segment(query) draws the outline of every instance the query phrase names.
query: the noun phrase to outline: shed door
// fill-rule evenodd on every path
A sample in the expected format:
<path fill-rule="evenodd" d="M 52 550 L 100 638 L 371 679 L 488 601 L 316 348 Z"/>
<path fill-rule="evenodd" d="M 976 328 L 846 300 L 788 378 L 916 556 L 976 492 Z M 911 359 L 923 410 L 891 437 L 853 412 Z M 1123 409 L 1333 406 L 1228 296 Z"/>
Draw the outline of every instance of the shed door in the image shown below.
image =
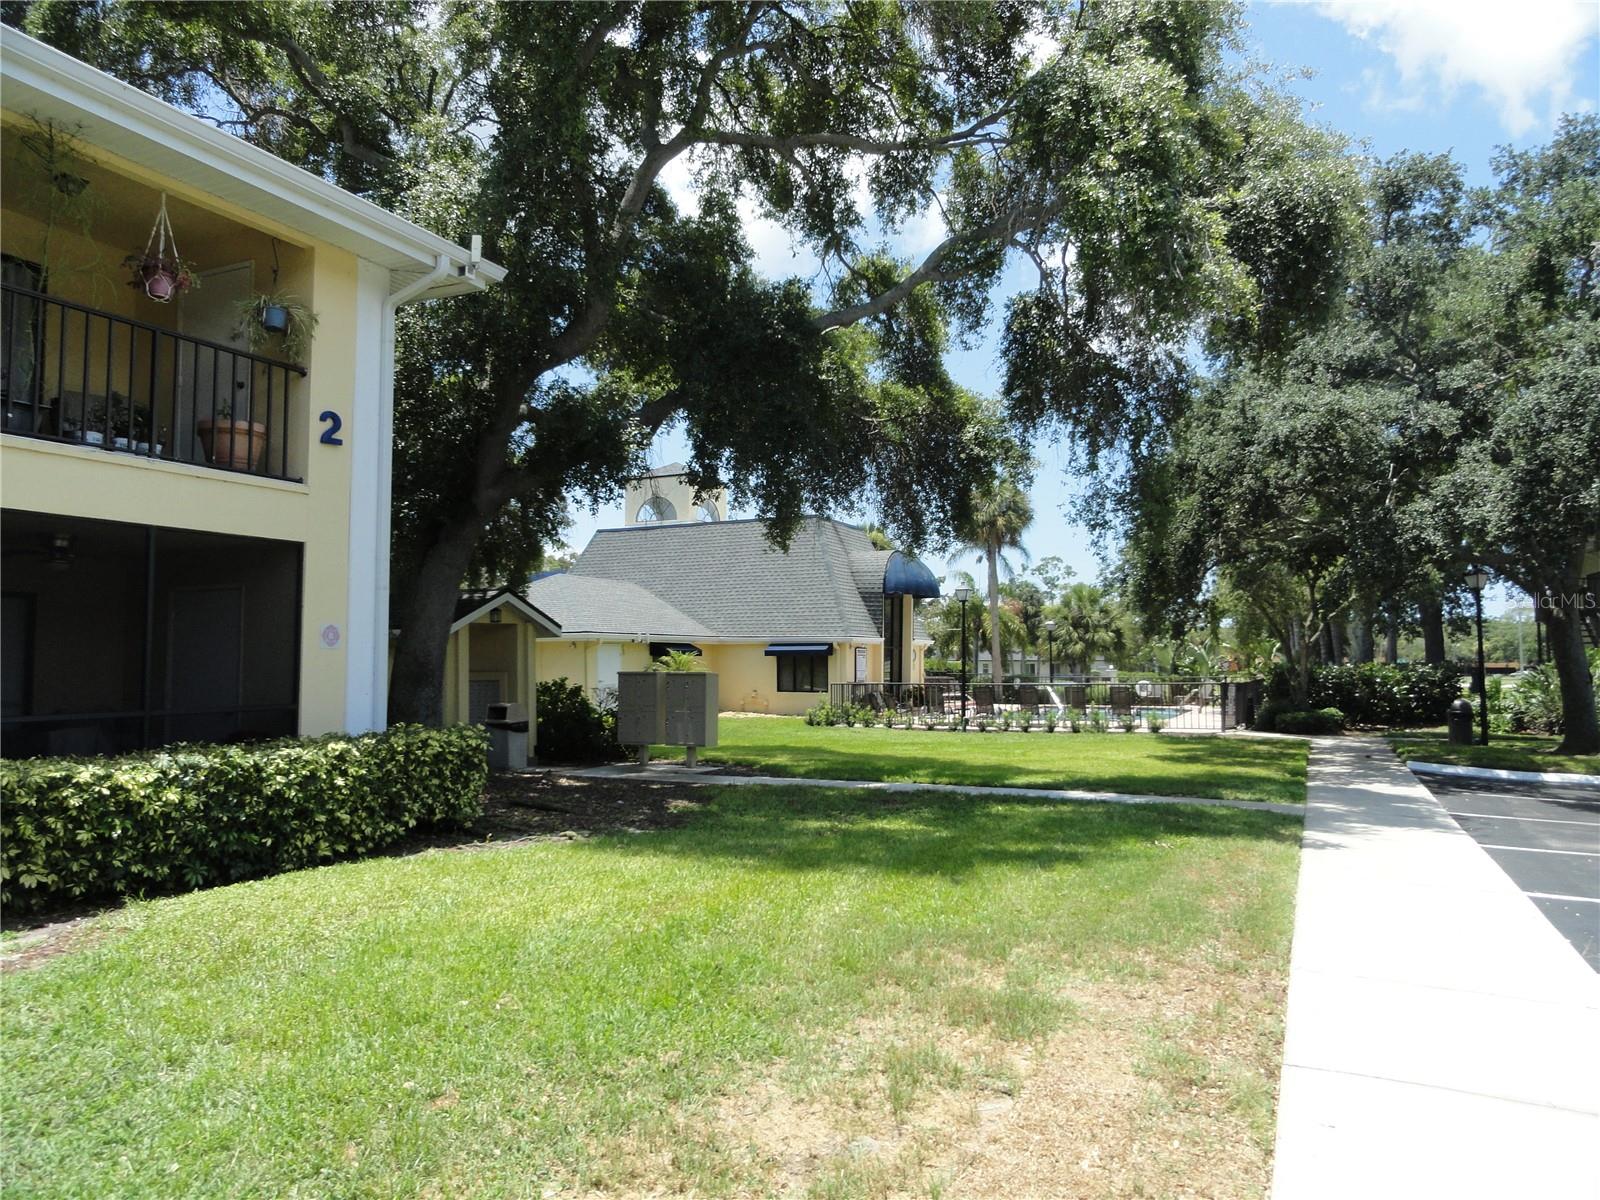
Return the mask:
<path fill-rule="evenodd" d="M 475 679 L 469 681 L 469 706 L 468 723 L 483 723 L 487 718 L 488 705 L 502 702 L 501 683 L 499 679 Z"/>

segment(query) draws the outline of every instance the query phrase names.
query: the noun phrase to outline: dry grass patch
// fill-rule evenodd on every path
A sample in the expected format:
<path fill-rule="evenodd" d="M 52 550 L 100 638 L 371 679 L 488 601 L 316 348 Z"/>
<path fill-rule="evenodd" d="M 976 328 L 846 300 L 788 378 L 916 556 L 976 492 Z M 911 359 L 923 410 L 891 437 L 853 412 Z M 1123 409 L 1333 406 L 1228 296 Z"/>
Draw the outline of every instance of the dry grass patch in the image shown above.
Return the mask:
<path fill-rule="evenodd" d="M 1038 982 L 1019 986 L 1016 971 L 988 968 L 953 974 L 921 993 L 886 987 L 878 1017 L 857 1021 L 846 1034 L 822 1040 L 805 1056 L 769 1063 L 708 1106 L 676 1113 L 642 1142 L 636 1134 L 599 1150 L 605 1184 L 579 1189 L 594 1200 L 716 1193 L 815 1200 L 893 1200 L 904 1197 L 1260 1197 L 1268 1189 L 1285 980 L 1279 963 L 1241 969 L 1239 957 L 1208 946 L 1174 967 L 1136 959 L 1110 977 L 1071 977 L 1050 990 L 1048 1010 L 1037 1007 Z M 1015 1012 L 1036 1014 L 1018 1025 Z"/>

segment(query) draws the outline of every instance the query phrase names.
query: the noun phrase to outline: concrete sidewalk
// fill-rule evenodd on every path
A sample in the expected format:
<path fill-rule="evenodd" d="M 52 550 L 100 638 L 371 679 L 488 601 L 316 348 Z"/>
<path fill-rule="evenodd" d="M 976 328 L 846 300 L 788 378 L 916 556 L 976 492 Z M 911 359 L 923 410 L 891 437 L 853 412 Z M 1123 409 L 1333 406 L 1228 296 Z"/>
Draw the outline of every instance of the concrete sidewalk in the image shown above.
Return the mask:
<path fill-rule="evenodd" d="M 1274 1200 L 1425 1197 L 1563 1200 L 1600 1197 L 1600 978 L 1379 739 L 1317 739 L 1312 756 L 1292 955 L 1273 1191 Z"/>

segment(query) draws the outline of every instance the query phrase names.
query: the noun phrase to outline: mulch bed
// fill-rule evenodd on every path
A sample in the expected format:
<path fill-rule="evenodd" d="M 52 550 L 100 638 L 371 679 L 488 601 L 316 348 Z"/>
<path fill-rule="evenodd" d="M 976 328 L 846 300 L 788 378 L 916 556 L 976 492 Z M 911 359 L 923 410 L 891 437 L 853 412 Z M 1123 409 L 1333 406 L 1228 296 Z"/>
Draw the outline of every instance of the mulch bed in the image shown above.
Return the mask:
<path fill-rule="evenodd" d="M 432 848 L 472 848 L 528 840 L 565 839 L 615 832 L 642 832 L 681 825 L 703 800 L 703 789 L 694 785 L 638 779 L 610 779 L 561 775 L 559 769 L 546 773 L 492 775 L 486 794 L 484 815 L 466 831 L 446 831 L 410 838 L 387 851 L 396 855 Z"/>

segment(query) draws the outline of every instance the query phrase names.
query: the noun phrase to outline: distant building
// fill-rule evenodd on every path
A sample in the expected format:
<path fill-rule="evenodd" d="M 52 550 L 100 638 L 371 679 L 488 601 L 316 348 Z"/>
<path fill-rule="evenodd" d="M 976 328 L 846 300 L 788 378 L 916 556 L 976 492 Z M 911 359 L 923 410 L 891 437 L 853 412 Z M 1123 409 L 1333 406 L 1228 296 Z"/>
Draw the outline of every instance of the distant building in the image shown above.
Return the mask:
<path fill-rule="evenodd" d="M 672 463 L 652 471 L 630 482 L 626 488 L 624 506 L 624 523 L 628 526 L 674 522 L 706 521 L 713 522 L 726 520 L 728 511 L 726 489 L 717 489 L 697 501 L 694 488 L 684 476 L 685 466 L 681 463 Z"/>
<path fill-rule="evenodd" d="M 771 546 L 762 521 L 655 519 L 597 533 L 569 571 L 542 576 L 529 585 L 525 604 L 512 604 L 504 597 L 464 597 L 451 643 L 452 685 L 446 688 L 447 718 L 471 717 L 496 698 L 525 701 L 522 666 L 530 649 L 538 681 L 564 677 L 598 694 L 614 688 L 620 670 L 639 670 L 670 649 L 696 653 L 718 676 L 722 705 L 729 710 L 797 714 L 828 697 L 830 683 L 921 683 L 929 641 L 916 613 L 916 600 L 939 595 L 937 580 L 924 564 L 899 552 L 878 550 L 859 527 L 823 518 L 804 518 L 787 552 Z"/>

